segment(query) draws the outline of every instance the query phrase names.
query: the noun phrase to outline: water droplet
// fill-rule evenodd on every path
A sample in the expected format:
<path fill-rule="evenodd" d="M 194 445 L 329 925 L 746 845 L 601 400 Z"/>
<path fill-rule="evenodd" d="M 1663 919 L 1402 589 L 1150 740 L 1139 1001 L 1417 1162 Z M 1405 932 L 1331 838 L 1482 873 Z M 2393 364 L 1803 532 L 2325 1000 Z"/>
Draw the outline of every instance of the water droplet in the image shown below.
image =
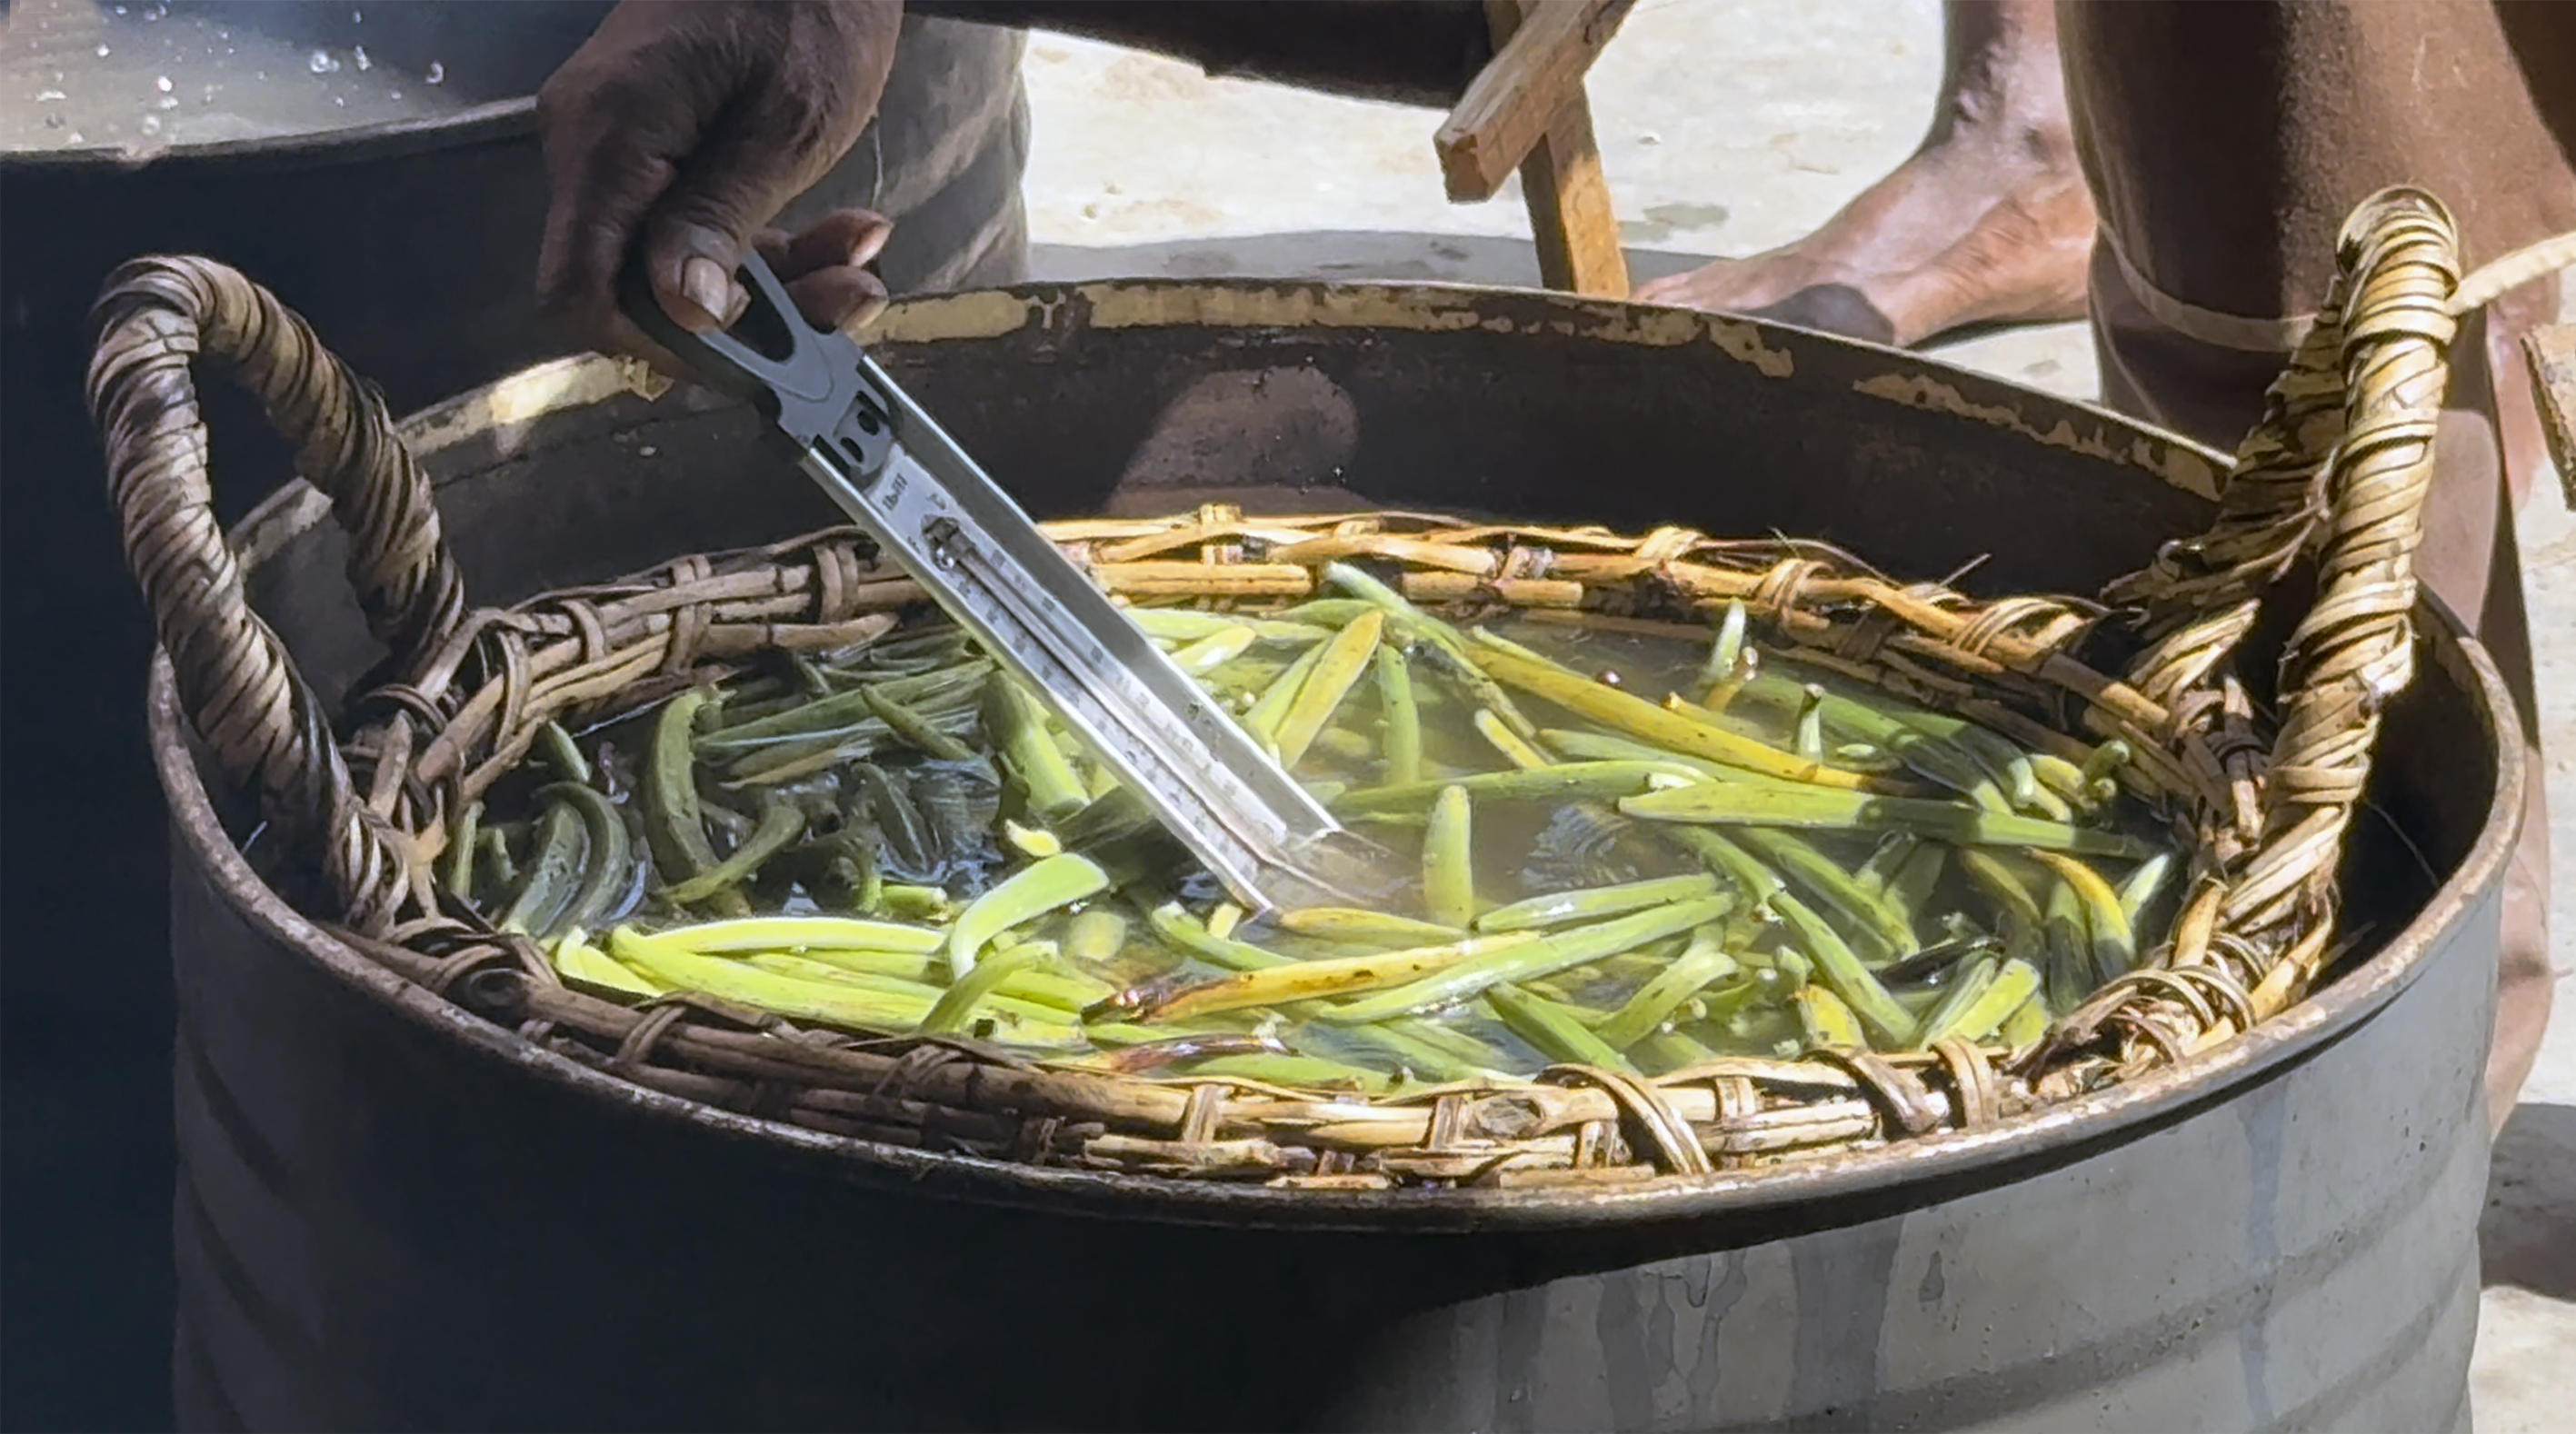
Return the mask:
<path fill-rule="evenodd" d="M 363 46 L 353 48 L 353 58 L 357 69 L 362 72 L 370 70 L 372 66 L 371 60 Z"/>
<path fill-rule="evenodd" d="M 62 102 L 68 98 L 67 93 L 59 89 L 53 89 L 49 88 L 38 93 L 35 98 L 40 103 Z"/>
<path fill-rule="evenodd" d="M 638 449 L 639 456 L 650 458 L 658 456 L 658 448 L 651 445 L 645 445 Z"/>
<path fill-rule="evenodd" d="M 174 96 L 164 96 L 157 102 L 157 108 L 165 111 L 177 108 L 181 102 Z"/>
<path fill-rule="evenodd" d="M 313 74 L 328 74 L 338 72 L 341 67 L 340 62 L 325 50 L 316 49 L 308 58 L 308 67 Z"/>
<path fill-rule="evenodd" d="M 259 81 L 265 82 L 268 78 L 265 69 L 255 71 L 254 78 Z"/>
<path fill-rule="evenodd" d="M 403 91 L 399 88 L 388 90 L 389 98 L 394 101 L 400 101 L 403 97 Z"/>
<path fill-rule="evenodd" d="M 162 129 L 162 123 L 157 116 L 146 115 L 141 121 L 139 127 L 140 132 L 147 136 L 158 135 Z"/>
<path fill-rule="evenodd" d="M 155 86 L 158 91 L 164 94 L 172 92 L 175 84 L 167 74 L 156 77 Z"/>
<path fill-rule="evenodd" d="M 102 43 L 96 47 L 95 54 L 101 58 L 105 58 L 111 55 L 112 51 L 109 45 Z"/>
<path fill-rule="evenodd" d="M 342 96 L 334 96 L 333 101 L 335 107 L 346 107 L 346 98 Z"/>
<path fill-rule="evenodd" d="M 434 86 L 442 84 L 445 78 L 445 70 L 442 62 L 433 61 L 428 64 L 424 72 L 424 78 L 427 83 Z"/>
<path fill-rule="evenodd" d="M 127 8 L 122 5 L 117 5 L 112 7 L 112 13 L 117 16 L 121 17 L 127 15 Z"/>
<path fill-rule="evenodd" d="M 66 122 L 60 114 L 47 114 L 44 118 L 44 123 L 47 128 L 62 128 Z"/>
<path fill-rule="evenodd" d="M 352 24 L 358 24 L 363 22 L 363 16 L 361 11 L 357 9 L 353 9 L 351 13 Z"/>
<path fill-rule="evenodd" d="M 67 137 L 67 143 L 74 144 L 85 143 L 85 137 L 81 131 L 73 130 Z"/>

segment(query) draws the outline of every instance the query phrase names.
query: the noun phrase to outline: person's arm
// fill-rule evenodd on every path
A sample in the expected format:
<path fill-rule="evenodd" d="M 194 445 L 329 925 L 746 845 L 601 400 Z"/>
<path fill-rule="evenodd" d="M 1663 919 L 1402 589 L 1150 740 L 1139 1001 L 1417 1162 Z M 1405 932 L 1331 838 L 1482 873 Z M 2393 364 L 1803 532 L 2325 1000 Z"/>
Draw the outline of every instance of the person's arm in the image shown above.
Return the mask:
<path fill-rule="evenodd" d="M 1211 74 L 1261 78 L 1331 93 L 1446 109 L 1455 103 L 1494 52 L 1481 0 L 1125 0 L 911 0 L 914 13 L 1072 34 L 1170 55 L 1199 65 Z"/>

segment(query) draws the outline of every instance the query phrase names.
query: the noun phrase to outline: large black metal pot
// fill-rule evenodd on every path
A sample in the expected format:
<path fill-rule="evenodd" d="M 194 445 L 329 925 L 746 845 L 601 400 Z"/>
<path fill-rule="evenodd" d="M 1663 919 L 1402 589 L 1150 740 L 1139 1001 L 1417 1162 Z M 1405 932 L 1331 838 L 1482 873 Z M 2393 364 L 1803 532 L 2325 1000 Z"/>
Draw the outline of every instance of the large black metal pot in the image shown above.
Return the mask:
<path fill-rule="evenodd" d="M 1990 1132 L 1623 1192 L 1292 1192 L 1043 1170 L 861 1144 L 667 1098 L 565 1061 L 399 982 L 288 909 L 240 856 L 192 756 L 164 663 L 154 669 L 151 734 L 176 823 L 181 1421 L 190 1428 L 594 1427 L 2463 1429 L 2486 1157 L 2477 1081 L 2492 1007 L 2500 874 L 2526 774 L 2493 668 L 2428 601 L 2421 680 L 2389 715 L 2375 799 L 2395 829 L 2364 832 L 2350 876 L 2372 948 L 2287 1016 L 2176 1069 Z M 1529 294 L 1302 285 L 1131 283 L 976 294 L 897 306 L 877 352 L 1037 510 L 1168 511 L 1222 480 L 1274 510 L 1377 504 L 1826 536 L 1898 572 L 1941 575 L 1984 553 L 1975 589 L 2087 589 L 2205 521 L 2215 455 L 2119 419 L 1909 356 L 1769 327 Z M 679 396 L 647 404 L 596 360 L 533 369 L 412 422 L 472 592 L 488 603 L 832 521 L 822 498 L 755 448 L 750 415 Z M 325 691 L 373 661 L 324 503 L 295 487 L 241 528 L 256 600 Z"/>

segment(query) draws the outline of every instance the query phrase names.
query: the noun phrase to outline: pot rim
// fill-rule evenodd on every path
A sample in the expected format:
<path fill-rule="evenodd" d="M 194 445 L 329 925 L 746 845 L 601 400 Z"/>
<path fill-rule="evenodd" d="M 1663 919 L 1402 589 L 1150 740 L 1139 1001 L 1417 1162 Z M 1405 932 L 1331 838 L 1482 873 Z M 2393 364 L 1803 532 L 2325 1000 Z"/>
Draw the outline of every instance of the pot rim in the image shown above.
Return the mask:
<path fill-rule="evenodd" d="M 395 975 L 294 910 L 262 881 L 225 832 L 197 766 L 167 653 L 155 648 L 146 696 L 153 757 L 179 839 L 221 897 L 263 937 L 313 958 L 327 973 L 435 1032 L 526 1072 L 647 1117 L 685 1122 L 721 1139 L 825 1163 L 854 1183 L 1055 1213 L 1158 1222 L 1413 1234 L 1585 1228 L 1743 1215 L 1942 1180 L 1998 1181 L 2014 1165 L 2055 1163 L 2182 1118 L 2312 1054 L 2363 1024 L 2415 981 L 2447 932 L 2470 914 L 2506 864 L 2521 823 L 2526 767 L 2518 722 L 2492 659 L 2445 606 L 2424 592 L 2415 611 L 2428 659 L 2485 711 L 2495 773 L 2487 816 L 2466 854 L 2404 930 L 2359 965 L 2249 1033 L 2150 1074 L 1974 1131 L 1943 1134 L 1777 1166 L 1658 1178 L 1623 1190 L 1301 1190 L 1043 1167 L 878 1144 L 715 1108 L 628 1082 L 538 1046 Z M 502 410 L 516 423 L 596 401 L 628 386 L 624 366 L 586 354 L 537 366 L 413 415 L 403 426 L 435 448 Z M 2096 406 L 2042 394 L 1907 352 L 1768 323 L 1722 319 L 1776 343 L 1821 343 L 1882 353 L 1912 370 L 2100 414 L 2124 429 L 2225 468 L 2224 454 Z M 300 479 L 277 490 L 231 532 L 247 568 L 328 517 L 329 503 Z M 1396 297 L 1429 289 L 1543 298 L 1598 315 L 1636 309 L 1630 304 L 1472 287 L 1163 280 L 1144 287 L 1239 296 L 1250 288 L 1316 291 L 1327 297 Z M 1272 326 L 1237 310 L 1187 320 L 1209 328 Z M 987 293 L 1057 295 L 1110 286 L 1034 285 Z M 932 316 L 920 336 L 958 333 Z M 979 295 L 915 300 L 921 310 Z M 2141 463 L 2177 487 L 2178 475 Z"/>
<path fill-rule="evenodd" d="M 536 96 L 525 95 L 481 103 L 446 115 L 387 121 L 259 139 L 223 140 L 138 151 L 102 145 L 46 150 L 0 150 L 0 174 L 20 169 L 40 173 L 112 173 L 184 166 L 205 169 L 218 177 L 285 169 L 349 166 L 532 134 L 536 128 Z"/>

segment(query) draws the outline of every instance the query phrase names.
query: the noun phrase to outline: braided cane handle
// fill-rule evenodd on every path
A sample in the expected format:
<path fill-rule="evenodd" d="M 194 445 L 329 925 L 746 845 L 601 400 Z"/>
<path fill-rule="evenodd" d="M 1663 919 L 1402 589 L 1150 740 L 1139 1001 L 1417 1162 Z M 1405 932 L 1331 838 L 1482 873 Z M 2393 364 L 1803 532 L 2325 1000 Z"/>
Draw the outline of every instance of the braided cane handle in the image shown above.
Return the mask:
<path fill-rule="evenodd" d="M 443 540 L 429 484 L 397 437 L 381 398 L 325 350 L 309 327 L 267 291 L 226 266 L 196 257 L 153 257 L 130 262 L 111 275 L 93 314 L 96 341 L 88 379 L 88 401 L 102 440 L 126 553 L 174 667 L 180 699 L 224 778 L 260 797 L 263 815 L 298 855 L 317 858 L 332 888 L 365 923 L 388 912 L 404 871 L 398 839 L 360 801 L 323 709 L 274 632 L 249 608 L 239 566 L 212 511 L 206 433 L 190 364 L 206 357 L 261 401 L 273 425 L 298 446 L 297 471 L 328 497 L 352 543 L 347 572 L 373 634 L 389 648 L 399 677 L 447 642 L 466 610 L 461 576 Z"/>
<path fill-rule="evenodd" d="M 2291 935 L 2292 957 L 2265 973 L 2257 1006 L 2287 999 L 2316 962 L 2346 830 L 2367 781 L 2383 708 L 2413 677 L 2414 566 L 2457 321 L 2450 302 L 2461 277 L 2456 226 L 2445 207 L 2424 192 L 2399 186 L 2370 197 L 2347 222 L 2339 244 L 2338 275 L 2316 325 L 2269 393 L 2266 415 L 2239 450 L 2216 522 L 2203 537 L 2169 546 L 2152 567 L 2111 584 L 2106 596 L 2142 612 L 2141 629 L 2154 644 L 2131 669 L 2132 685 L 2173 708 L 2178 722 L 2211 721 L 2215 708 L 2176 702 L 2235 652 L 2277 580 L 2304 554 L 2315 554 L 2318 592 L 2280 659 L 2278 729 L 2263 760 L 2260 804 L 2245 814 L 2241 860 L 2230 863 L 2223 912 L 2238 929 Z"/>

